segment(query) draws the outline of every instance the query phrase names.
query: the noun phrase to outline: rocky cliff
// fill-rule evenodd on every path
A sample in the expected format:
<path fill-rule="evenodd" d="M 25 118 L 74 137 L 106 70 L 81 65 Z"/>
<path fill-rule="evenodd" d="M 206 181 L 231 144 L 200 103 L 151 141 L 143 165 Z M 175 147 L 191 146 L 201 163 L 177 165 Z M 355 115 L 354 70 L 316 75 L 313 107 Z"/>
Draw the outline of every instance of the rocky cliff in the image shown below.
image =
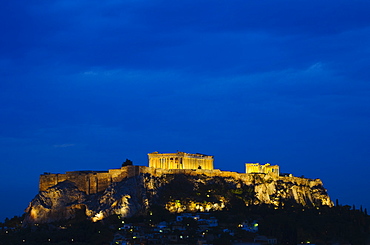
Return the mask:
<path fill-rule="evenodd" d="M 85 215 L 94 221 L 97 221 L 114 214 L 124 217 L 128 217 L 140 214 L 144 214 L 156 207 L 162 207 L 171 212 L 203 212 L 236 208 L 240 205 L 256 205 L 264 203 L 279 206 L 298 204 L 311 207 L 325 205 L 332 206 L 332 203 L 320 179 L 310 179 L 294 177 L 287 177 L 265 174 L 233 174 L 212 176 L 204 174 L 198 174 L 192 174 L 161 174 L 141 173 L 135 176 L 125 178 L 118 182 L 113 182 L 103 191 L 89 195 L 79 189 L 75 183 L 67 180 L 38 193 L 26 210 L 25 224 L 40 223 L 45 223 L 73 218 L 81 214 Z"/>

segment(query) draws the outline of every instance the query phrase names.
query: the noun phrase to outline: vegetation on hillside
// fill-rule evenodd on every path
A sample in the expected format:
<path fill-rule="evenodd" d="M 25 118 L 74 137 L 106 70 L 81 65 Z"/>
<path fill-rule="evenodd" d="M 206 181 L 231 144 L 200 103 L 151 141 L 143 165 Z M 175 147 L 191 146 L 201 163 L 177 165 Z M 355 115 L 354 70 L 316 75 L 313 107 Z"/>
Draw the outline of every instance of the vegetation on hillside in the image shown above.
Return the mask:
<path fill-rule="evenodd" d="M 246 220 L 257 220 L 259 225 L 259 234 L 276 238 L 279 244 L 288 244 L 309 243 L 320 244 L 349 243 L 355 245 L 368 244 L 370 237 L 370 216 L 366 214 L 366 210 L 356 210 L 348 206 L 338 205 L 332 208 L 324 206 L 319 208 L 309 208 L 293 203 L 278 207 L 267 205 L 242 206 L 236 201 L 235 206 L 231 205 L 227 211 L 212 212 L 211 215 L 217 218 L 220 225 L 226 228 L 235 228 L 240 223 Z M 118 227 L 122 226 L 122 220 L 126 223 L 143 223 L 149 226 L 164 221 L 170 221 L 175 219 L 176 215 L 157 205 L 152 207 L 148 214 L 124 219 L 116 215 L 95 223 L 88 220 L 82 212 L 76 219 L 61 222 L 48 224 L 38 224 L 28 227 L 22 227 L 22 217 L 15 217 L 0 223 L 0 244 L 26 244 L 43 244 L 77 244 L 81 245 L 88 244 L 109 244 Z M 232 238 L 214 228 L 211 232 L 216 233 L 215 243 L 220 242 L 227 245 Z M 256 235 L 246 232 L 240 232 L 235 235 L 240 239 L 246 238 Z M 191 226 L 194 231 L 197 226 Z"/>
<path fill-rule="evenodd" d="M 166 205 L 170 203 L 186 207 L 190 202 L 203 203 L 217 203 L 221 202 L 225 204 L 224 209 L 216 211 L 210 210 L 210 215 L 217 219 L 219 226 L 209 229 L 208 233 L 213 236 L 212 244 L 231 244 L 232 240 L 250 239 L 259 234 L 277 239 L 278 244 L 296 245 L 302 243 L 327 244 L 348 244 L 357 245 L 370 244 L 370 217 L 365 209 L 339 205 L 337 200 L 335 207 L 321 206 L 304 206 L 293 199 L 280 200 L 279 206 L 263 204 L 256 205 L 256 194 L 253 187 L 231 179 L 216 177 L 211 179 L 200 176 L 190 178 L 184 175 L 180 174 L 169 176 L 159 183 L 165 183 L 157 188 L 155 192 L 148 191 L 147 195 L 150 202 L 147 210 L 133 217 L 125 218 L 118 215 L 112 215 L 95 223 L 90 221 L 83 210 L 79 211 L 74 219 L 45 224 L 33 224 L 26 227 L 22 223 L 24 217 L 16 217 L 0 222 L 0 245 L 9 244 L 77 244 L 81 245 L 90 244 L 109 244 L 112 240 L 114 235 L 123 225 L 128 223 L 151 227 L 163 221 L 172 222 L 176 219 L 177 214 L 169 211 Z M 195 244 L 198 234 L 196 221 L 186 220 L 187 226 L 187 231 L 173 231 L 177 232 L 185 232 L 189 237 L 188 244 Z M 258 221 L 258 234 L 248 232 L 237 228 L 243 221 Z M 233 237 L 223 231 L 224 229 L 236 231 Z M 192 211 L 185 208 L 186 213 Z"/>

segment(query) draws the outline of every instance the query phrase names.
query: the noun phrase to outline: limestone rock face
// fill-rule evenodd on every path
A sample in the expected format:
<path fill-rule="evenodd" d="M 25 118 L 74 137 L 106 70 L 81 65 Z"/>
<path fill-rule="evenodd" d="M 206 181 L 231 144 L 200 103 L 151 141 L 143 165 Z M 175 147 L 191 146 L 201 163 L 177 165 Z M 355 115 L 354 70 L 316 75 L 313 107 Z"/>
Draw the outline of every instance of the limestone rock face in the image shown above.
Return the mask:
<path fill-rule="evenodd" d="M 27 215 L 25 219 L 25 223 L 47 223 L 55 221 L 74 218 L 77 212 L 85 209 L 85 202 L 87 197 L 85 193 L 81 191 L 71 182 L 66 181 L 58 184 L 50 188 L 46 191 L 40 192 L 32 201 L 26 210 Z"/>
<path fill-rule="evenodd" d="M 88 217 L 92 217 L 92 221 L 97 221 L 106 217 L 113 214 L 121 215 L 123 217 L 130 217 L 136 214 L 139 214 L 145 211 L 148 207 L 148 199 L 146 194 L 147 190 L 143 184 L 143 175 L 124 179 L 123 181 L 111 184 L 101 195 L 97 194 L 95 198 L 89 201 L 87 208 L 88 208 L 86 213 Z"/>
<path fill-rule="evenodd" d="M 39 193 L 31 202 L 26 210 L 25 224 L 40 223 L 48 223 L 56 221 L 72 219 L 79 215 L 85 215 L 95 221 L 100 220 L 113 214 L 118 214 L 124 217 L 129 217 L 139 213 L 146 208 L 148 202 L 145 193 L 146 189 L 142 185 L 140 181 L 143 176 L 135 176 L 137 177 L 128 178 L 120 182 L 114 183 L 107 188 L 104 192 L 90 195 L 88 195 L 78 189 L 72 182 L 66 181 L 62 182 Z"/>
<path fill-rule="evenodd" d="M 324 205 L 331 206 L 333 205 L 326 191 L 323 187 L 322 181 L 318 179 L 313 180 L 304 178 L 294 177 L 285 177 L 270 175 L 254 175 L 258 180 L 254 179 L 254 187 L 258 201 L 256 202 L 278 205 L 282 202 L 289 200 L 306 206 L 319 206 Z"/>
<path fill-rule="evenodd" d="M 312 207 L 325 205 L 332 206 L 332 202 L 323 186 L 321 180 L 263 174 L 247 174 L 215 176 L 200 174 L 160 174 L 142 173 L 135 176 L 126 178 L 121 181 L 112 183 L 104 191 L 89 195 L 78 189 L 73 182 L 65 181 L 40 192 L 31 202 L 26 211 L 25 224 L 46 223 L 74 218 L 82 215 L 94 221 L 100 220 L 114 214 L 124 217 L 129 217 L 139 214 L 145 214 L 155 206 L 164 208 L 171 212 L 198 212 L 213 211 L 234 208 L 240 205 L 257 205 L 262 203 L 280 206 L 295 204 Z"/>

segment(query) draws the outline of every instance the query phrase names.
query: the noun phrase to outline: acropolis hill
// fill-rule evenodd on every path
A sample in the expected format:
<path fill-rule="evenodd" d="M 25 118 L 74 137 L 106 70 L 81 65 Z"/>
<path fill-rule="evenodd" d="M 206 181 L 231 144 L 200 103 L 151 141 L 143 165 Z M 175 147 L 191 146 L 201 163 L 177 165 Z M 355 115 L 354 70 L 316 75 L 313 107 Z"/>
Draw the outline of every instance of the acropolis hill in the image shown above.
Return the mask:
<path fill-rule="evenodd" d="M 255 205 L 263 203 L 278 206 L 293 202 L 307 206 L 318 206 L 325 205 L 332 206 L 332 203 L 320 179 L 310 179 L 285 175 L 280 175 L 279 166 L 270 164 L 246 163 L 246 173 L 231 172 L 214 169 L 213 162 L 214 157 L 209 155 L 179 152 L 173 153 L 164 153 L 154 152 L 148 154 L 149 166 L 124 166 L 119 169 L 110 169 L 106 171 L 77 171 L 60 174 L 45 173 L 40 176 L 39 193 L 26 209 L 27 215 L 26 222 L 33 223 L 49 222 L 73 217 L 78 210 L 83 210 L 87 216 L 96 221 L 117 213 L 125 218 L 136 214 L 148 212 L 152 205 L 159 205 L 171 212 L 188 212 L 220 210 L 232 208 L 233 199 L 242 199 L 245 205 Z"/>

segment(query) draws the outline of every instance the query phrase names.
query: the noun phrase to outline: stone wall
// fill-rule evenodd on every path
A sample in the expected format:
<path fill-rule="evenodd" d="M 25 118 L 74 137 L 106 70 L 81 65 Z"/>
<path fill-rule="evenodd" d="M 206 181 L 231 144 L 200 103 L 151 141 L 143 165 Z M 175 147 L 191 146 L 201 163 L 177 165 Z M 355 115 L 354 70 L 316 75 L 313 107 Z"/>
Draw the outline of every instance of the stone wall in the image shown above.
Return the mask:
<path fill-rule="evenodd" d="M 147 170 L 146 171 L 147 167 L 141 166 L 126 166 L 119 169 L 111 169 L 107 171 L 81 171 L 67 172 L 64 174 L 59 174 L 45 173 L 40 175 L 39 186 L 39 191 L 44 191 L 53 186 L 59 183 L 67 180 L 74 183 L 78 188 L 79 190 L 83 191 L 87 194 L 92 194 L 103 191 L 113 182 L 121 182 L 124 178 L 131 177 L 147 172 L 149 173 L 154 170 Z"/>
<path fill-rule="evenodd" d="M 160 169 L 142 166 L 126 166 L 119 169 L 111 169 L 107 171 L 81 171 L 67 172 L 64 174 L 59 174 L 45 173 L 40 176 L 39 187 L 39 191 L 44 191 L 53 186 L 59 183 L 67 180 L 74 183 L 78 188 L 79 190 L 83 191 L 87 194 L 92 194 L 103 191 L 113 182 L 119 182 L 126 178 L 136 176 L 142 173 L 147 173 L 155 176 L 159 176 L 167 174 L 181 174 L 194 175 L 203 174 L 209 176 L 224 175 L 228 172 L 223 172 L 219 170 L 212 170 L 198 169 L 194 170 L 188 169 Z"/>
<path fill-rule="evenodd" d="M 57 174 L 45 173 L 40 176 L 39 189 L 40 191 L 44 191 L 60 182 L 67 180 L 72 182 L 77 186 L 79 190 L 83 191 L 87 194 L 94 194 L 103 191 L 112 183 L 121 181 L 126 178 L 136 176 L 140 174 L 149 174 L 158 177 L 169 174 L 183 174 L 192 176 L 201 175 L 212 177 L 217 176 L 227 178 L 232 178 L 243 182 L 248 185 L 254 185 L 256 181 L 256 177 L 260 180 L 259 185 L 262 183 L 266 183 L 266 185 L 272 181 L 282 180 L 284 182 L 290 182 L 295 185 L 313 187 L 322 185 L 321 179 L 315 179 L 315 180 L 303 178 L 278 176 L 272 173 L 254 173 L 252 174 L 224 171 L 217 169 L 210 170 L 202 169 L 162 169 L 143 166 L 126 166 L 119 169 L 111 169 L 107 171 L 81 171 L 67 172 L 64 174 Z"/>
<path fill-rule="evenodd" d="M 78 188 L 79 190 L 83 191 L 88 194 L 91 194 L 103 191 L 113 182 L 112 175 L 108 172 L 79 171 L 74 172 L 68 172 L 64 174 L 55 174 L 45 173 L 40 176 L 39 187 L 39 191 L 44 191 L 49 188 L 59 183 L 67 180 L 74 183 Z"/>

